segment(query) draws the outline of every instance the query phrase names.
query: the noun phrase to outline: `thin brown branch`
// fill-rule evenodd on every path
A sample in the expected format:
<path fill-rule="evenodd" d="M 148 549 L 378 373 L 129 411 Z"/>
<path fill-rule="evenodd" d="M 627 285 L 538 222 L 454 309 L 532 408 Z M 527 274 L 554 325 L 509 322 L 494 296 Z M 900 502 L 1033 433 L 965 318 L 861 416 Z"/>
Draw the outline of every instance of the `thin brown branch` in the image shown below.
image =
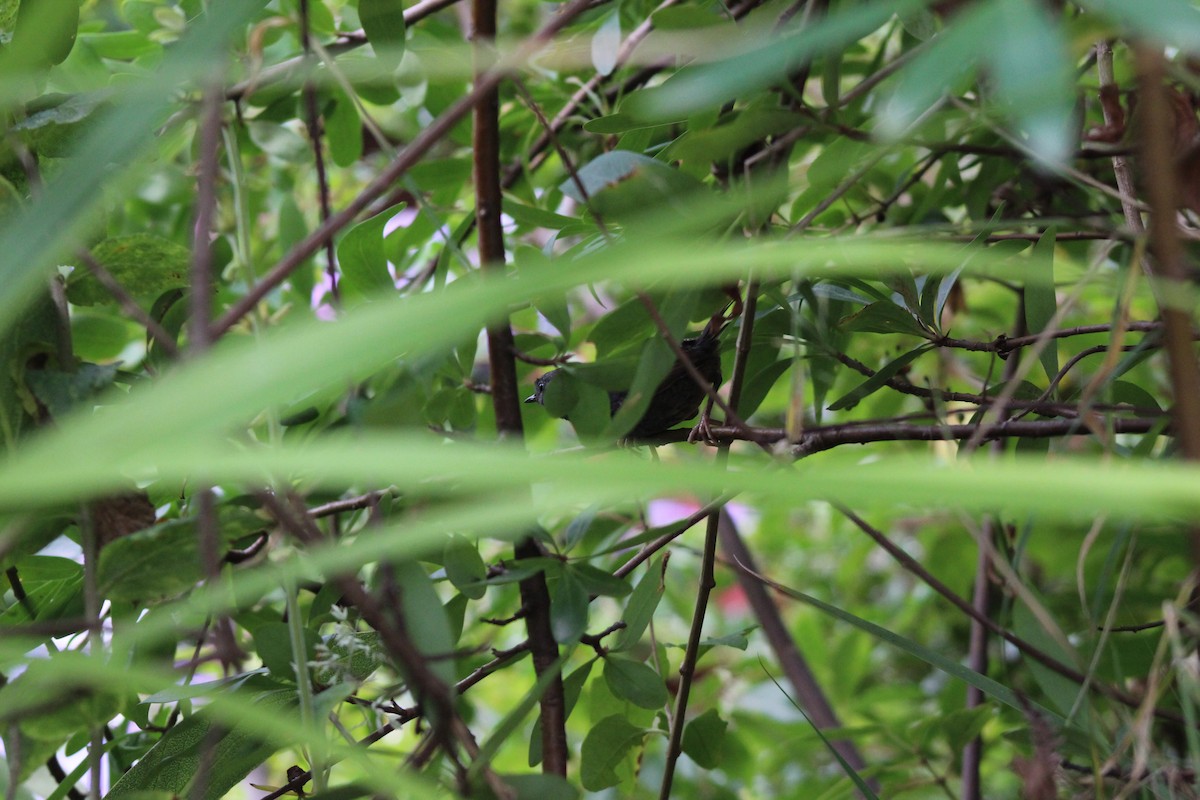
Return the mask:
<path fill-rule="evenodd" d="M 1018 349 L 1036 344 L 1042 336 L 1030 335 L 1011 337 L 1002 335 L 990 341 L 983 341 L 960 339 L 944 336 L 934 341 L 935 345 L 979 352 L 995 352 L 1004 357 Z M 1055 339 L 1069 338 L 1076 336 L 1111 332 L 1114 328 L 1113 324 L 1096 324 L 1055 330 L 1046 338 Z M 1154 332 L 1162 330 L 1162 323 L 1158 321 L 1139 321 L 1127 323 L 1124 327 L 1125 331 Z"/>
<path fill-rule="evenodd" d="M 886 441 L 943 441 L 968 440 L 979 428 L 978 423 L 938 424 L 924 426 L 892 421 L 877 421 L 806 428 L 801 437 L 789 450 L 794 458 L 801 458 L 850 443 L 860 445 Z M 1015 438 L 1050 438 L 1091 435 L 1091 430 L 1079 417 L 1049 420 L 1008 420 L 992 427 L 986 432 L 985 441 Z M 773 445 L 787 440 L 787 432 L 781 428 L 755 428 L 741 429 L 730 426 L 711 426 L 710 431 L 716 442 L 750 441 L 760 445 Z M 1145 434 L 1162 426 L 1162 435 L 1171 435 L 1166 416 L 1155 417 L 1109 417 L 1103 424 L 1114 434 Z M 651 444 L 666 444 L 687 441 L 688 431 L 678 430 L 665 433 L 644 441 Z"/>
<path fill-rule="evenodd" d="M 705 505 L 682 520 L 674 524 L 668 532 L 647 543 L 632 557 L 613 572 L 614 576 L 620 578 L 626 577 L 638 566 L 643 563 L 684 533 L 709 516 L 724 504 L 733 498 L 734 494 L 726 494 Z"/>
<path fill-rule="evenodd" d="M 884 382 L 885 386 L 901 393 L 920 398 L 930 402 L 960 402 L 980 406 L 991 406 L 997 402 L 997 398 L 986 395 L 943 390 L 937 390 L 915 385 L 897 377 L 893 377 Z M 1056 403 L 1043 400 L 1025 400 L 1009 399 L 1005 405 L 1008 409 L 1029 411 L 1043 416 L 1077 416 L 1078 408 L 1073 404 Z M 867 366 L 847 355 L 837 352 L 831 352 L 832 357 L 867 377 L 873 377 L 876 373 Z M 1135 408 L 1121 405 L 1101 404 L 1092 404 L 1091 409 L 1101 411 L 1130 411 L 1150 416 L 1154 410 Z M 1143 346 L 1153 346 L 1152 342 Z"/>
<path fill-rule="evenodd" d="M 351 498 L 330 502 L 311 508 L 308 512 L 311 517 L 320 518 L 354 510 L 359 510 L 377 505 L 382 498 L 389 493 L 385 491 L 374 491 Z"/>

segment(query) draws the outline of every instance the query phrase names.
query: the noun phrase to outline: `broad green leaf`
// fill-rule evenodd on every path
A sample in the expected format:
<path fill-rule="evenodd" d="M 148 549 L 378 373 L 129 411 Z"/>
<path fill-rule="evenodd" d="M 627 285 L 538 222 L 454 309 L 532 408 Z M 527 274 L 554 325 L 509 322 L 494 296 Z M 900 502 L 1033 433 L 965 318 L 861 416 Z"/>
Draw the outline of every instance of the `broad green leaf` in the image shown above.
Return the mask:
<path fill-rule="evenodd" d="M 214 719 L 208 711 L 200 711 L 186 718 L 165 733 L 154 747 L 115 783 L 105 798 L 109 800 L 138 796 L 145 791 L 166 791 L 176 795 L 184 795 L 192 784 L 208 748 L 203 800 L 219 800 L 268 757 L 283 746 L 282 742 L 269 742 L 236 726 L 229 728 Z M 253 707 L 259 714 L 272 715 L 289 709 L 295 705 L 295 694 L 285 689 L 262 693 L 252 700 Z"/>
<path fill-rule="evenodd" d="M 26 602 L 15 602 L 0 614 L 0 625 L 15 625 L 30 619 L 29 608 L 35 610 L 37 620 L 49 620 L 80 615 L 83 611 L 82 583 L 83 579 L 82 566 L 72 559 L 42 555 L 31 555 L 17 561 L 12 567 L 26 594 Z"/>
<path fill-rule="evenodd" d="M 614 150 L 599 156 L 578 169 L 577 174 L 582 190 L 572 177 L 564 181 L 558 189 L 582 205 L 589 205 L 605 219 L 645 213 L 645 209 L 673 201 L 703 190 L 703 185 L 693 177 L 660 161 L 641 154 L 623 150 Z"/>
<path fill-rule="evenodd" d="M 111 386 L 117 371 L 117 365 L 100 366 L 93 364 L 83 364 L 74 372 L 64 372 L 56 370 L 26 370 L 26 384 L 42 406 L 46 408 L 52 418 L 61 418 L 80 403 L 89 403 L 105 389 Z"/>
<path fill-rule="evenodd" d="M 997 98 L 1006 114 L 1010 116 L 1038 162 L 1051 168 L 1060 168 L 1069 162 L 1076 144 L 1074 66 L 1068 50 L 1066 33 L 1058 18 L 1036 0 L 999 0 L 997 20 L 1000 26 L 991 30 L 992 43 L 983 50 L 990 76 L 996 82 Z"/>
<path fill-rule="evenodd" d="M 134 234 L 106 239 L 92 248 L 92 256 L 126 288 L 144 300 L 151 301 L 169 289 L 187 287 L 191 255 L 188 249 L 171 240 L 151 234 Z M 83 263 L 79 263 L 72 274 L 68 286 L 68 295 L 72 303 L 79 305 L 117 304 L 111 293 L 100 284 Z"/>
<path fill-rule="evenodd" d="M 650 622 L 663 594 L 663 557 L 659 556 L 646 570 L 631 594 L 625 608 L 623 620 L 627 626 L 618 633 L 612 651 L 617 652 L 630 649 L 638 643 Z"/>
<path fill-rule="evenodd" d="M 126 697 L 119 691 L 99 691 L 84 684 L 71 684 L 60 681 L 54 673 L 54 668 L 48 660 L 33 659 L 23 673 L 0 689 L 0 703 L 10 706 L 25 707 L 18 723 L 23 734 L 37 740 L 60 744 L 75 732 L 88 730 L 94 726 L 105 724 L 122 711 Z M 91 657 L 78 653 L 57 653 L 56 658 L 74 660 L 78 663 Z"/>
<path fill-rule="evenodd" d="M 593 133 L 610 135 L 626 133 L 630 131 L 643 130 L 658 127 L 667 123 L 657 121 L 647 122 L 642 119 L 620 112 L 590 119 L 583 125 L 584 130 Z M 672 122 L 682 122 L 685 118 L 681 118 Z"/>
<path fill-rule="evenodd" d="M 621 35 L 620 14 L 618 9 L 608 14 L 592 38 L 591 49 L 592 63 L 598 73 L 603 76 L 607 76 L 612 73 L 616 65 L 618 52 L 621 44 Z"/>
<path fill-rule="evenodd" d="M 115 603 L 152 603 L 176 597 L 190 590 L 202 577 L 197 526 L 194 518 L 170 520 L 110 542 L 102 548 L 97 569 L 97 580 L 100 594 Z M 222 508 L 219 524 L 222 545 L 262 528 L 262 521 L 249 512 Z"/>
<path fill-rule="evenodd" d="M 337 246 L 337 258 L 340 271 L 340 288 L 348 303 L 395 287 L 389 271 L 384 248 L 385 228 L 402 208 L 402 203 L 354 226 L 342 237 Z"/>
<path fill-rule="evenodd" d="M 1200 51 L 1200 10 L 1186 0 L 1144 0 L 1132 5 L 1121 0 L 1081 0 L 1080 5 L 1113 21 L 1121 29 L 1169 44 L 1186 52 L 1193 53 Z"/>
<path fill-rule="evenodd" d="M 296 675 L 289 627 L 286 622 L 275 622 L 256 627 L 251 632 L 254 642 L 255 651 L 265 666 L 275 679 L 285 682 L 296 682 Z M 320 640 L 312 631 L 305 630 L 305 641 L 308 661 L 312 661 L 316 656 L 316 646 Z"/>
<path fill-rule="evenodd" d="M 403 55 L 406 43 L 406 29 L 404 17 L 404 4 L 399 0 L 359 0 L 358 9 L 364 32 L 377 55 L 389 65 L 398 64 Z"/>
<path fill-rule="evenodd" d="M 331 110 L 325 116 L 325 131 L 332 160 L 338 167 L 349 167 L 361 158 L 363 150 L 363 128 L 356 105 L 344 92 L 336 91 Z"/>
<path fill-rule="evenodd" d="M 665 706 L 669 698 L 663 679 L 654 669 L 644 663 L 622 656 L 610 654 L 604 661 L 603 675 L 607 684 L 613 695 L 643 708 L 652 709 L 659 709 Z"/>
<path fill-rule="evenodd" d="M 918 357 L 936 347 L 930 343 L 913 349 L 894 359 L 882 367 L 871 377 L 864 381 L 828 406 L 828 410 L 834 411 L 851 409 L 864 399 L 880 389 L 899 372 Z"/>
<path fill-rule="evenodd" d="M 569 569 L 563 569 L 551 587 L 551 627 L 555 640 L 561 643 L 570 643 L 578 640 L 579 636 L 586 631 L 588 619 L 588 596 L 585 588 Z"/>
<path fill-rule="evenodd" d="M 12 39 L 0 60 L 0 69 L 18 71 L 32 67 L 44 67 L 60 63 L 65 60 L 74 45 L 79 21 L 80 3 L 76 0 L 21 0 Z"/>
<path fill-rule="evenodd" d="M 984 0 L 967 8 L 955 17 L 899 75 L 878 114 L 878 131 L 886 138 L 898 138 L 948 92 L 958 88 L 977 67 L 979 58 L 985 54 L 978 43 L 988 39 L 992 31 L 1001 27 L 999 0 Z"/>
<path fill-rule="evenodd" d="M 634 748 L 639 746 L 645 733 L 642 729 L 630 724 L 622 714 L 615 714 L 602 719 L 592 727 L 583 741 L 580 757 L 580 778 L 584 788 L 590 791 L 600 791 L 617 784 L 619 780 L 615 770 Z"/>
<path fill-rule="evenodd" d="M 589 593 L 602 596 L 617 597 L 624 597 L 632 591 L 630 584 L 624 580 L 615 577 L 606 571 L 587 563 L 575 563 L 566 567 Z"/>
<path fill-rule="evenodd" d="M 448 579 L 461 592 L 470 599 L 480 599 L 486 594 L 486 587 L 484 583 L 487 576 L 487 568 L 476 546 L 460 534 L 453 534 L 448 541 L 443 552 L 443 561 Z"/>
<path fill-rule="evenodd" d="M 391 566 L 400 595 L 406 630 L 413 643 L 424 657 L 430 670 L 448 686 L 452 686 L 456 678 L 455 660 L 452 655 L 457 642 L 452 638 L 448 619 L 433 583 L 423 567 L 417 561 L 405 560 Z"/>
<path fill-rule="evenodd" d="M 681 744 L 683 752 L 701 767 L 707 769 L 718 769 L 721 765 L 721 759 L 728 723 L 722 719 L 715 709 L 709 709 L 686 723 Z"/>
<path fill-rule="evenodd" d="M 842 330 L 890 334 L 902 333 L 920 336 L 928 338 L 928 334 L 911 312 L 890 300 L 872 303 L 861 310 L 840 320 L 838 325 Z"/>

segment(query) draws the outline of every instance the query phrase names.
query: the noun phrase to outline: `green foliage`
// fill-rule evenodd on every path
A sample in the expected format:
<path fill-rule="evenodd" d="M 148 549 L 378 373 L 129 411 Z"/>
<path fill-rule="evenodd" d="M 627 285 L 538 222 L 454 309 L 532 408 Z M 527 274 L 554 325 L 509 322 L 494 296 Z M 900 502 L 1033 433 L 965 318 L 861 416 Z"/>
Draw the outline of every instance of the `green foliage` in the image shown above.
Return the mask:
<path fill-rule="evenodd" d="M 1200 12 L 1190 0 L 906 2 L 611 4 L 519 2 L 500 8 L 497 45 L 465 38 L 458 10 L 384 0 L 199 3 L 0 1 L 0 387 L 0 553 L 8 582 L 0 604 L 0 721 L 15 797 L 40 796 L 67 756 L 88 755 L 51 794 L 61 798 L 102 759 L 106 797 L 252 796 L 247 776 L 308 796 L 697 797 L 958 796 L 976 772 L 982 796 L 1171 796 L 1178 765 L 1197 761 L 1192 529 L 1200 506 L 1185 425 L 1187 339 L 1163 335 L 1159 303 L 1192 314 L 1195 287 L 1143 275 L 1170 242 L 1128 228 L 1147 185 L 1175 183 L 1185 226 L 1195 218 L 1195 68 Z M 678 363 L 670 342 L 718 329 L 724 384 L 708 430 L 624 442 Z M 1146 151 L 1147 62 L 1164 57 L 1172 152 Z M 724 505 L 717 552 L 702 552 L 707 504 Z M 480 236 L 501 239 L 507 263 L 480 265 Z M 475 72 L 497 62 L 503 75 L 494 104 Z M 542 405 L 519 403 L 552 366 Z M 971 653 L 976 616 L 987 621 L 987 645 Z M 1196 236 L 1177 238 L 1190 265 Z"/>

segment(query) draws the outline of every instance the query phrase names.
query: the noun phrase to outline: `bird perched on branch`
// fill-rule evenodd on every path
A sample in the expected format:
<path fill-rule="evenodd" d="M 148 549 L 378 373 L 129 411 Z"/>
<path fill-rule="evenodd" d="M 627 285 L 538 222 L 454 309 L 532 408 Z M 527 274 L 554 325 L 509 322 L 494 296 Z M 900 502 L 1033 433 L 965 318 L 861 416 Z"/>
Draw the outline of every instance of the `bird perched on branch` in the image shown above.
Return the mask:
<path fill-rule="evenodd" d="M 642 417 L 625 436 L 635 439 L 650 437 L 664 432 L 696 415 L 706 397 L 705 391 L 692 377 L 681 361 L 677 359 L 656 389 Z M 719 334 L 727 318 L 715 315 L 699 335 L 682 341 L 679 346 L 697 370 L 714 389 L 720 386 L 722 377 L 719 349 Z M 548 372 L 536 379 L 533 394 L 524 402 L 544 404 L 543 395 L 546 387 L 561 371 L 557 369 Z M 615 415 L 626 399 L 627 391 L 609 392 L 610 415 Z"/>

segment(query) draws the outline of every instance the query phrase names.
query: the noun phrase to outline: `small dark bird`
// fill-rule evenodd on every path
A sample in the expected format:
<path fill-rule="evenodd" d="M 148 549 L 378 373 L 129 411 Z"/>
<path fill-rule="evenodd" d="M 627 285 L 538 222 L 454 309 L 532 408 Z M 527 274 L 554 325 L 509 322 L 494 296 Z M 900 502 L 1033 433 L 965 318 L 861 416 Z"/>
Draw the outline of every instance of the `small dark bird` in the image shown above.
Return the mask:
<path fill-rule="evenodd" d="M 699 387 L 680 361 L 676 360 L 655 391 L 642 417 L 625 436 L 633 439 L 650 437 L 664 432 L 696 415 L 706 396 L 704 390 Z M 719 352 L 719 329 L 710 324 L 699 336 L 682 340 L 680 344 L 682 350 L 708 383 L 717 389 L 722 381 L 721 364 Z M 550 381 L 560 372 L 556 369 L 546 373 L 535 380 L 534 393 L 523 402 L 529 403 L 543 403 L 543 392 Z M 627 391 L 609 392 L 610 415 L 615 415 L 626 399 Z"/>

